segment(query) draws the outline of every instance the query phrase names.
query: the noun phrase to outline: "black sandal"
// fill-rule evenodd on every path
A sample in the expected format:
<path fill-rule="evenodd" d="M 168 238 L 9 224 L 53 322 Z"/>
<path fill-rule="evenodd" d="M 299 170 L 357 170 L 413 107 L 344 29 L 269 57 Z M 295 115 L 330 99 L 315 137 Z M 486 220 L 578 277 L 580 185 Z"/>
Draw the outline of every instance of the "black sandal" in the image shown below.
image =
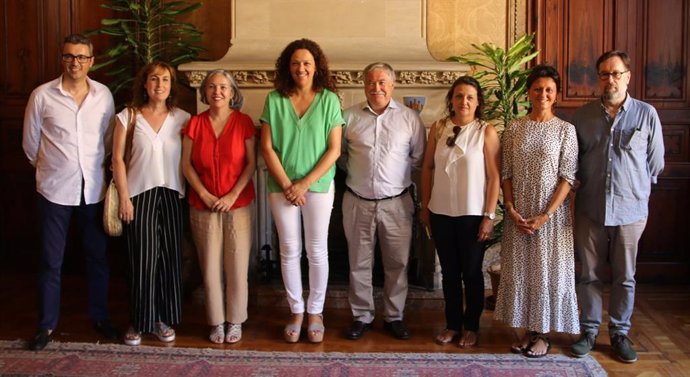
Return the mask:
<path fill-rule="evenodd" d="M 531 333 L 530 343 L 526 350 L 524 351 L 523 356 L 530 358 L 541 358 L 547 356 L 551 348 L 551 344 L 549 339 L 547 335 L 539 333 Z M 538 354 L 534 353 L 533 348 L 540 339 L 546 344 L 546 351 L 542 354 Z"/>
<path fill-rule="evenodd" d="M 520 343 L 522 343 L 525 338 L 527 339 L 527 343 L 518 345 L 513 344 L 510 349 L 512 353 L 519 354 L 524 354 L 530 346 L 531 340 L 534 336 L 538 334 L 537 332 L 529 331 L 521 340 L 520 338 Z"/>

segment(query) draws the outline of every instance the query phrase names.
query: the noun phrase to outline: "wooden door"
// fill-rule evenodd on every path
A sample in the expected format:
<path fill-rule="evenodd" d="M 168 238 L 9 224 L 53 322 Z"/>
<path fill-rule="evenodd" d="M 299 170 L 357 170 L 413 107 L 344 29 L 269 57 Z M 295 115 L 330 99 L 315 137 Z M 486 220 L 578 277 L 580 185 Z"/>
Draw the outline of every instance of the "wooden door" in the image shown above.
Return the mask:
<path fill-rule="evenodd" d="M 666 281 L 688 281 L 690 268 L 690 228 L 687 217 L 690 212 L 690 82 L 688 78 L 688 64 L 690 57 L 690 0 L 530 0 L 528 30 L 537 32 L 537 44 L 541 52 L 537 61 L 556 66 L 562 77 L 562 93 L 559 99 L 559 113 L 567 120 L 577 107 L 597 97 L 596 59 L 605 51 L 615 49 L 626 51 L 632 59 L 632 79 L 628 90 L 632 96 L 655 106 L 662 121 L 665 147 L 665 169 L 657 185 L 653 186 L 647 227 L 640 242 L 637 273 L 639 280 Z"/>

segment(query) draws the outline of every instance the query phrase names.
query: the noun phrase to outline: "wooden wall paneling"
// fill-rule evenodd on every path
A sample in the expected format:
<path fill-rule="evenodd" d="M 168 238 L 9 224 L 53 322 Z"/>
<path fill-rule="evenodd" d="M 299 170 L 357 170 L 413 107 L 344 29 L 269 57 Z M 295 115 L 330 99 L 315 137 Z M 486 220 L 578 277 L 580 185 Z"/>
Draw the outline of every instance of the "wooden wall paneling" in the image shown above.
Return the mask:
<path fill-rule="evenodd" d="M 690 107 L 690 101 L 687 91 L 688 47 L 688 30 L 689 18 L 687 1 L 679 0 L 667 0 L 663 1 L 650 1 L 646 3 L 645 21 L 644 56 L 644 73 L 640 93 L 641 99 L 662 108 L 677 107 Z"/>
<path fill-rule="evenodd" d="M 614 49 L 625 51 L 629 56 L 631 60 L 631 80 L 629 84 L 629 92 L 636 98 L 641 99 L 638 90 L 640 86 L 643 73 L 644 62 L 642 50 L 643 46 L 645 23 L 644 9 L 643 2 L 647 0 L 614 0 L 612 12 L 608 22 L 613 25 L 612 38 L 612 45 L 599 53 Z"/>
<path fill-rule="evenodd" d="M 690 234 L 687 221 L 683 221 L 687 216 L 690 205 L 688 193 L 690 192 L 690 179 L 660 179 L 658 184 L 654 186 L 653 193 L 650 199 L 650 211 L 646 228 L 639 243 L 638 266 L 637 264 L 638 278 L 647 281 L 663 282 L 676 281 L 687 281 L 689 260 L 687 246 L 690 242 Z"/>
<path fill-rule="evenodd" d="M 638 40 L 635 59 L 637 89 L 634 93 L 637 98 L 650 103 L 656 107 L 662 122 L 666 152 L 665 157 L 666 167 L 652 193 L 648 226 L 640 242 L 639 269 L 662 272 L 654 279 L 662 279 L 675 275 L 688 276 L 690 256 L 687 246 L 690 239 L 686 217 L 690 209 L 690 146 L 690 100 L 687 95 L 690 88 L 687 76 L 687 69 L 690 52 L 688 40 L 688 29 L 690 25 L 689 0 L 648 1 L 636 1 L 639 22 L 634 35 Z M 658 270 L 654 265 L 660 265 L 666 267 Z M 675 119 L 678 112 L 686 114 Z"/>
<path fill-rule="evenodd" d="M 690 177 L 690 174 L 685 174 L 677 169 L 673 170 L 668 168 L 676 165 L 689 164 L 690 158 L 690 128 L 687 123 L 683 124 L 673 124 L 663 123 L 663 132 L 665 148 L 665 162 L 667 166 L 664 176 L 675 177 Z"/>
<path fill-rule="evenodd" d="M 610 47 L 612 42 L 612 24 L 605 21 L 610 17 L 611 9 L 611 1 L 587 0 L 585 1 L 568 1 L 565 16 L 568 21 L 562 46 L 565 46 L 564 51 L 563 64 L 567 66 L 564 77 L 561 106 L 568 107 L 578 107 L 587 102 L 592 100 L 597 96 L 598 81 L 595 64 L 596 60 L 601 53 Z"/>

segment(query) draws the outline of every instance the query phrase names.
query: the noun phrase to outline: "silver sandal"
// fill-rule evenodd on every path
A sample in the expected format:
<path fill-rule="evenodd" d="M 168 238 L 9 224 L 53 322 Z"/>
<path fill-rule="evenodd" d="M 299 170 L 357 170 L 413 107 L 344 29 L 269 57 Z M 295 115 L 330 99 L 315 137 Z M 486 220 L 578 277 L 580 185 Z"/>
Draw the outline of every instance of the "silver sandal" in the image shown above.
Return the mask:
<path fill-rule="evenodd" d="M 220 325 L 213 326 L 211 330 L 209 335 L 209 339 L 212 343 L 219 344 L 223 343 L 225 336 L 224 325 L 222 324 L 218 324 Z"/>
<path fill-rule="evenodd" d="M 126 345 L 133 346 L 139 346 L 141 343 L 141 333 L 136 331 L 133 327 L 134 326 L 130 326 L 124 336 L 124 342 Z"/>
<path fill-rule="evenodd" d="M 155 322 L 153 334 L 162 342 L 172 342 L 175 338 L 175 331 L 171 327 L 166 324 L 162 322 Z"/>
<path fill-rule="evenodd" d="M 242 336 L 242 324 L 238 324 L 228 323 L 227 328 L 225 335 L 225 342 L 231 344 L 237 343 L 241 340 Z"/>

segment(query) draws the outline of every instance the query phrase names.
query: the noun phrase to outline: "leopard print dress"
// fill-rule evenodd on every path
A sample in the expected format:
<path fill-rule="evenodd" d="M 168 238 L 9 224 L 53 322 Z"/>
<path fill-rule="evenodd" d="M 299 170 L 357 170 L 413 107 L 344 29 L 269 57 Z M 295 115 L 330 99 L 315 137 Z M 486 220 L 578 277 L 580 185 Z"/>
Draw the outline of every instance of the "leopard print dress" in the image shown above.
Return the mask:
<path fill-rule="evenodd" d="M 552 331 L 576 334 L 580 332 L 575 287 L 573 224 L 569 198 L 565 200 L 549 221 L 532 235 L 520 233 L 515 223 L 507 215 L 504 221 L 504 232 L 501 245 L 501 274 L 494 319 L 502 321 L 510 326 L 545 333 Z M 514 207 L 525 219 L 545 212 L 561 177 L 573 185 L 577 168 L 578 149 L 576 133 L 573 125 L 556 117 L 546 122 L 539 122 L 523 117 L 509 124 L 503 135 L 501 180 L 512 179 Z"/>

